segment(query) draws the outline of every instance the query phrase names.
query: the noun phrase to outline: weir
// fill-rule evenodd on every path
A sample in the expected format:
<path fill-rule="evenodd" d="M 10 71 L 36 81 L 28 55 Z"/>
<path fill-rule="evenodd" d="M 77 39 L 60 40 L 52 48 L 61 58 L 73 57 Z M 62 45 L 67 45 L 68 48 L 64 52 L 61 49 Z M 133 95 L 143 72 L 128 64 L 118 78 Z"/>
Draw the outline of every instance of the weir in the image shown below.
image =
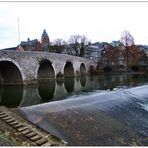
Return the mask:
<path fill-rule="evenodd" d="M 33 106 L 29 107 L 23 107 L 18 109 L 21 114 L 28 120 L 46 131 L 53 134 L 69 143 L 67 145 L 77 145 L 81 146 L 84 145 L 86 146 L 93 145 L 93 146 L 98 145 L 148 145 L 148 141 L 146 140 L 148 136 L 148 85 L 141 86 L 127 89 L 118 89 L 114 91 L 104 91 L 100 92 L 98 91 L 92 92 L 87 95 L 77 96 L 71 97 L 65 100 L 57 101 L 52 102 Z"/>

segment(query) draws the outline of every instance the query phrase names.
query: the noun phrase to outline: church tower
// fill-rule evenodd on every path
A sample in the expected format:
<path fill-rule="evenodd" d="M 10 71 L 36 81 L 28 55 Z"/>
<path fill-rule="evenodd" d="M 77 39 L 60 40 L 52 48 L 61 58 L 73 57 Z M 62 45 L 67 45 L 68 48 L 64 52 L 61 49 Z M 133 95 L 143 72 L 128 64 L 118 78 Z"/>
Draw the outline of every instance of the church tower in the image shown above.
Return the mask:
<path fill-rule="evenodd" d="M 43 48 L 45 48 L 49 46 L 50 42 L 49 37 L 45 29 L 44 28 L 41 38 L 41 44 Z"/>

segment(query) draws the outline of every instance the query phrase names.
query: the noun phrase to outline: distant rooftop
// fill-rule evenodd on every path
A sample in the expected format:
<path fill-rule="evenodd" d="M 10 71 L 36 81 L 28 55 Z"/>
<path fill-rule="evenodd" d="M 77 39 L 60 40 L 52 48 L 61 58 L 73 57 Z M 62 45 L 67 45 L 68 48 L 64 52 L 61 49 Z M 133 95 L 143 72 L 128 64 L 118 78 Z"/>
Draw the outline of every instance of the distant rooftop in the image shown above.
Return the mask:
<path fill-rule="evenodd" d="M 38 40 L 36 39 L 30 40 L 28 37 L 28 41 L 21 41 L 20 45 L 23 46 L 24 46 L 28 45 L 33 46 L 37 43 L 38 43 Z"/>
<path fill-rule="evenodd" d="M 18 48 L 16 47 L 9 47 L 11 48 L 6 48 L 0 50 L 16 50 Z"/>

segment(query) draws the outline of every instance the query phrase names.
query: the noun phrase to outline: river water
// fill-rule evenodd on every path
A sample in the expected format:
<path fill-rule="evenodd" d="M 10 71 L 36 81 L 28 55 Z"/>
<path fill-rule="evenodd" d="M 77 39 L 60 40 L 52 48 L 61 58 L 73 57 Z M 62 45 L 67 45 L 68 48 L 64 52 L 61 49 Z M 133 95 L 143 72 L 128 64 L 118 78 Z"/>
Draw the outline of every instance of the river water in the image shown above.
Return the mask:
<path fill-rule="evenodd" d="M 8 107 L 17 107 L 19 112 L 28 120 L 48 132 L 68 142 L 68 145 L 83 145 L 87 146 L 100 145 L 148 145 L 148 75 L 144 74 L 135 74 L 133 75 L 127 74 L 121 75 L 104 75 L 94 76 L 72 77 L 68 77 L 64 80 L 56 81 L 52 80 L 45 82 L 38 82 L 38 85 L 28 86 L 20 87 L 22 86 L 1 86 L 0 93 L 0 97 L 1 105 L 4 105 Z"/>
<path fill-rule="evenodd" d="M 122 74 L 124 75 L 108 75 L 92 76 L 72 77 L 68 77 L 64 80 L 60 80 L 56 81 L 57 80 L 51 80 L 43 82 L 38 82 L 38 84 L 36 85 L 20 86 L 0 86 L 0 105 L 3 105 L 9 107 L 19 107 L 30 106 L 47 102 L 52 102 L 58 100 L 62 100 L 70 97 L 71 96 L 78 95 L 76 96 L 86 95 L 93 92 L 107 90 L 107 91 L 118 88 L 128 88 L 140 85 L 143 85 L 148 83 L 148 76 L 145 74 L 136 74 L 132 75 L 126 74 Z"/>

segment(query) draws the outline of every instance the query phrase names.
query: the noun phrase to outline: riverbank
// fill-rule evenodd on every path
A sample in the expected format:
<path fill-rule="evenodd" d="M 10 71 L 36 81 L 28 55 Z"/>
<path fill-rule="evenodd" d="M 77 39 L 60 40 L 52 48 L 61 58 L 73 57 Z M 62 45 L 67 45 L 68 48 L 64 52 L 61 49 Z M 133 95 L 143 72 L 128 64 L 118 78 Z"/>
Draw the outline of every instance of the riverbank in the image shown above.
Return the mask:
<path fill-rule="evenodd" d="M 5 134 L 4 135 L 1 131 L 0 133 L 0 146 L 17 146 L 17 144 L 13 141 Z M 0 122 L 0 124 L 1 124 L 1 123 Z"/>
<path fill-rule="evenodd" d="M 148 71 L 129 71 L 131 70 L 127 71 L 123 70 L 124 71 L 119 70 L 121 71 L 115 71 L 105 72 L 102 70 L 97 70 L 93 72 L 93 75 L 121 75 L 125 74 L 129 75 L 140 74 L 147 74 L 148 72 Z"/>
<path fill-rule="evenodd" d="M 0 120 L 0 126 L 1 124 L 0 129 L 0 146 L 27 146 L 27 145 L 23 143 L 26 139 L 20 135 L 16 134 L 16 131 L 7 124 L 1 119 Z"/>
<path fill-rule="evenodd" d="M 18 112 L 17 109 L 9 109 L 1 105 L 0 110 L 0 146 L 55 146 L 55 145 L 59 146 L 65 145 L 62 141 L 53 135 L 45 132 L 33 124 L 32 124 L 23 118 L 21 116 Z"/>

